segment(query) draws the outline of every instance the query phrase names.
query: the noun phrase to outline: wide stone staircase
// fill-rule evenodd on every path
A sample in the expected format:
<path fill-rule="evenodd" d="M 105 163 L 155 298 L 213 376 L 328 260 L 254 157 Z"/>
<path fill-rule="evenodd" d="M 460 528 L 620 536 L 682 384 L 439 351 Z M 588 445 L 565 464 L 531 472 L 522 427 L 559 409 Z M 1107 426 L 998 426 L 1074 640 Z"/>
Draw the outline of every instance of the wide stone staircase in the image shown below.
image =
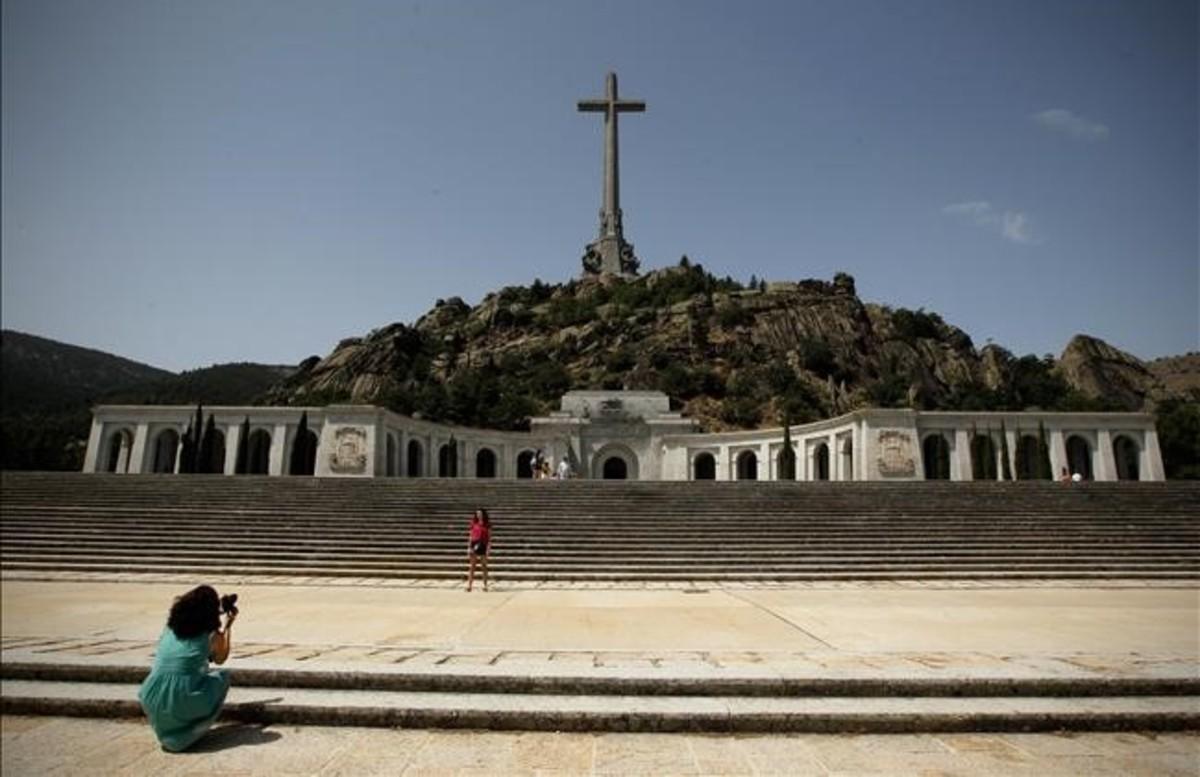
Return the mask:
<path fill-rule="evenodd" d="M 509 481 L 451 479 L 383 480 L 7 472 L 0 481 L 0 569 L 90 572 L 158 572 L 448 579 L 462 577 L 468 517 L 475 507 L 488 507 L 494 526 L 492 574 L 501 581 L 586 581 L 924 579 L 1197 579 L 1200 575 L 1200 483 L 872 483 Z"/>
<path fill-rule="evenodd" d="M 486 506 L 494 519 L 493 578 L 502 588 L 548 580 L 573 585 L 705 583 L 710 587 L 830 581 L 946 581 L 946 585 L 1021 585 L 1023 580 L 1194 588 L 1200 576 L 1200 486 L 1184 483 L 792 483 L 413 480 L 4 473 L 0 482 L 0 570 L 9 581 L 183 573 L 207 580 L 300 578 L 297 590 L 320 591 L 307 581 L 346 577 L 345 597 L 381 578 L 462 580 L 469 513 Z M 853 732 L 1194 730 L 1200 727 L 1200 681 L 1194 655 L 1077 655 L 882 652 L 855 656 L 836 648 L 755 656 L 695 654 L 670 645 L 665 653 L 633 656 L 588 650 L 558 654 L 406 649 L 404 645 L 238 645 L 232 663 L 235 679 L 224 718 L 261 723 L 589 731 Z M 5 632 L 0 667 L 0 708 L 6 714 L 137 717 L 136 688 L 152 661 L 153 642 L 114 638 L 112 633 L 45 634 Z"/>

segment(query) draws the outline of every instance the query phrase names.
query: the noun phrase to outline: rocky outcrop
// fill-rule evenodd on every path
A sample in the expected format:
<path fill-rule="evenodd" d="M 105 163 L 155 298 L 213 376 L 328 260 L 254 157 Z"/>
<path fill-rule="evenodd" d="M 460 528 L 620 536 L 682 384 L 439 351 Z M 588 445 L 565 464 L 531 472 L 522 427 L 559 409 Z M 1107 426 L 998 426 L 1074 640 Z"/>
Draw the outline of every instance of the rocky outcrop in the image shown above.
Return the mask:
<path fill-rule="evenodd" d="M 1150 408 L 1154 402 L 1167 397 L 1170 393 L 1162 381 L 1141 360 L 1098 339 L 1084 335 L 1075 335 L 1067 345 L 1058 362 L 1058 368 L 1071 386 L 1087 397 L 1111 401 L 1131 410 Z"/>
<path fill-rule="evenodd" d="M 696 266 L 682 264 L 633 279 L 595 278 L 554 286 L 509 287 L 490 294 L 474 307 L 456 297 L 440 301 L 412 326 L 394 324 L 339 344 L 326 358 L 306 360 L 296 374 L 270 391 L 266 401 L 288 405 L 345 401 L 379 404 L 436 418 L 476 423 L 519 424 L 516 415 L 550 411 L 561 392 L 571 388 L 661 389 L 708 429 L 720 429 L 774 422 L 785 413 L 798 421 L 869 405 L 978 408 L 985 403 L 1028 403 L 1027 392 L 1010 391 L 1017 372 L 1027 383 L 1030 369 L 1049 371 L 1053 364 L 1019 359 L 995 344 L 976 350 L 969 336 L 935 314 L 864 303 L 855 294 L 854 278 L 840 272 L 833 282 L 815 280 L 763 283 L 751 288 L 713 278 Z M 1153 368 L 1099 340 L 1081 335 L 1071 340 L 1049 381 L 1098 402 L 1134 409 L 1178 392 L 1159 373 L 1194 375 L 1200 385 L 1200 357 L 1182 366 L 1165 364 Z"/>

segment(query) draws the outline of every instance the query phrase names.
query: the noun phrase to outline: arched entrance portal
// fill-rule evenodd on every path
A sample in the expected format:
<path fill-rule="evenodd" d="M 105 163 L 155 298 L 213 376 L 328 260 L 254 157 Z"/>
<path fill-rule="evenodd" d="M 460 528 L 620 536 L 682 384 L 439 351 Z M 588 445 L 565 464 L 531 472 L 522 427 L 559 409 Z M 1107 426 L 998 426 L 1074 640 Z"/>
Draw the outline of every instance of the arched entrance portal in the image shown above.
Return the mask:
<path fill-rule="evenodd" d="M 533 479 L 533 461 L 535 452 L 527 450 L 521 452 L 517 458 L 517 479 Z"/>
<path fill-rule="evenodd" d="M 179 445 L 179 433 L 173 429 L 163 429 L 156 438 L 152 472 L 157 473 L 174 473 Z"/>
<path fill-rule="evenodd" d="M 1016 479 L 1021 480 L 1049 479 L 1045 475 L 1049 470 L 1048 464 L 1044 465 L 1042 461 L 1043 454 L 1038 438 L 1031 435 L 1022 435 L 1018 441 L 1016 453 Z"/>
<path fill-rule="evenodd" d="M 592 469 L 591 476 L 596 479 L 622 479 L 637 480 L 639 476 L 639 465 L 637 456 L 631 449 L 624 445 L 618 444 L 611 444 L 605 446 L 592 455 Z"/>
<path fill-rule="evenodd" d="M 604 460 L 602 470 L 602 477 L 606 480 L 623 480 L 627 479 L 628 474 L 626 462 L 621 457 L 614 455 Z"/>
<path fill-rule="evenodd" d="M 133 433 L 127 429 L 120 429 L 111 436 L 106 460 L 105 471 L 115 473 L 127 473 L 130 465 L 130 458 L 133 442 Z"/>
<path fill-rule="evenodd" d="M 1091 448 L 1087 440 L 1077 435 L 1072 435 L 1067 439 L 1066 448 L 1069 473 L 1078 474 L 1085 480 L 1093 479 Z"/>
<path fill-rule="evenodd" d="M 407 447 L 407 477 L 420 477 L 424 474 L 423 457 L 423 449 L 421 443 L 416 440 L 410 440 Z"/>
<path fill-rule="evenodd" d="M 1139 461 L 1140 453 L 1137 444 L 1127 436 L 1119 435 L 1113 442 L 1113 450 L 1118 480 L 1140 480 Z"/>
<path fill-rule="evenodd" d="M 696 480 L 715 480 L 716 472 L 716 465 L 715 458 L 711 453 L 703 452 L 695 456 L 693 467 L 693 478 Z"/>
<path fill-rule="evenodd" d="M 829 448 L 827 444 L 823 442 L 817 445 L 813 453 L 813 480 L 826 481 L 830 479 L 830 461 Z"/>
<path fill-rule="evenodd" d="M 970 444 L 972 467 L 972 476 L 974 480 L 996 480 L 998 477 L 996 447 L 989 434 L 980 434 L 973 437 Z"/>
<path fill-rule="evenodd" d="M 950 480 L 950 451 L 948 441 L 940 434 L 931 434 L 923 441 L 922 450 L 925 480 Z"/>
<path fill-rule="evenodd" d="M 247 451 L 247 463 L 246 470 L 247 474 L 259 474 L 266 475 L 269 471 L 269 465 L 270 451 L 272 442 L 270 433 L 263 429 L 257 429 L 250 434 Z"/>
<path fill-rule="evenodd" d="M 496 456 L 490 449 L 482 448 L 477 452 L 476 459 L 476 478 L 492 478 L 496 477 Z"/>
<path fill-rule="evenodd" d="M 736 459 L 736 468 L 737 480 L 757 480 L 757 467 L 758 463 L 756 454 L 752 451 L 747 450 L 739 454 Z"/>

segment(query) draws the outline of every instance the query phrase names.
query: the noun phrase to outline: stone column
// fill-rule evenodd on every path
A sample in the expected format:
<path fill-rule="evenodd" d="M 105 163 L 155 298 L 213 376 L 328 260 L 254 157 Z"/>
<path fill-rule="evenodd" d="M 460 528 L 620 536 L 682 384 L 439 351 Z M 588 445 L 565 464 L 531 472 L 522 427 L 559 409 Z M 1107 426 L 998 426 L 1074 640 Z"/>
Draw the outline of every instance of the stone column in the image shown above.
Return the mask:
<path fill-rule="evenodd" d="M 760 463 L 758 475 L 758 479 L 763 480 L 773 480 L 777 479 L 777 474 L 775 471 L 775 463 L 772 459 L 770 441 L 760 443 L 759 448 L 759 454 Z"/>
<path fill-rule="evenodd" d="M 1098 466 L 1094 474 L 1097 481 L 1112 481 L 1117 480 L 1117 472 L 1114 455 L 1112 439 L 1110 432 L 1107 428 L 1097 429 L 1097 440 Z"/>
<path fill-rule="evenodd" d="M 1165 471 L 1158 439 L 1156 429 L 1152 426 L 1143 432 L 1144 443 L 1142 456 L 1143 460 L 1140 470 L 1142 480 L 1159 481 L 1165 480 Z"/>
<path fill-rule="evenodd" d="M 89 438 L 84 461 L 82 471 L 88 473 L 94 473 L 98 471 L 98 464 L 101 458 L 100 448 L 103 437 L 104 424 L 98 418 L 93 418 L 89 434 Z"/>
<path fill-rule="evenodd" d="M 1063 466 L 1069 468 L 1069 461 L 1065 445 L 1065 437 L 1061 428 L 1055 428 L 1048 431 L 1049 454 L 1052 479 L 1056 480 L 1060 477 Z"/>
<path fill-rule="evenodd" d="M 285 474 L 285 455 L 287 448 L 288 425 L 284 423 L 277 423 L 274 428 L 269 454 L 268 475 L 279 476 Z"/>
<path fill-rule="evenodd" d="M 225 450 L 224 475 L 236 475 L 237 453 L 240 443 L 241 427 L 241 423 L 230 423 L 225 430 Z M 178 455 L 175 460 L 178 462 Z"/>
<path fill-rule="evenodd" d="M 145 461 L 149 430 L 149 423 L 142 422 L 137 425 L 132 448 L 128 463 L 128 467 L 125 471 L 131 474 L 139 474 L 145 472 Z"/>
<path fill-rule="evenodd" d="M 954 432 L 954 467 L 951 473 L 952 480 L 965 481 L 973 480 L 973 470 L 971 464 L 970 437 L 969 430 L 962 428 L 957 428 Z"/>
<path fill-rule="evenodd" d="M 1007 445 L 1009 456 L 1008 466 L 1010 467 L 1010 472 L 1014 480 L 1017 478 L 1016 460 L 1017 450 L 1017 443 L 1019 439 L 1018 433 L 1016 429 L 1011 429 L 1005 428 L 1004 433 L 1007 439 Z M 999 447 L 999 456 L 1003 459 L 1004 447 L 1003 445 Z M 998 472 L 999 477 L 1003 479 L 1003 462 Z"/>

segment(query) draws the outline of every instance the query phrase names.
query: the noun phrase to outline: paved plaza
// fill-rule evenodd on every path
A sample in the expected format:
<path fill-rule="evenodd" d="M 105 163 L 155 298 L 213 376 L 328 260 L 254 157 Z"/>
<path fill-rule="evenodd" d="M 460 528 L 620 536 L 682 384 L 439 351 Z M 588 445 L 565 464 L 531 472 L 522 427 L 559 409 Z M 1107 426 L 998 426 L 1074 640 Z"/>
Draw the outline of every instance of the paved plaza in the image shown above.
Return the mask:
<path fill-rule="evenodd" d="M 871 679 L 900 682 L 927 679 L 1195 679 L 1200 671 L 1200 592 L 1191 584 L 1120 582 L 1102 586 L 1057 582 L 991 583 L 692 584 L 601 586 L 586 584 L 495 584 L 487 594 L 442 582 L 245 578 L 211 580 L 221 591 L 238 591 L 242 613 L 235 628 L 230 704 L 239 704 L 238 669 L 299 672 L 646 679 L 667 681 L 772 678 Z M 14 774 L 872 774 L 1200 775 L 1200 740 L 1192 733 L 815 735 L 809 734 L 738 735 L 517 732 L 225 724 L 196 751 L 176 756 L 160 752 L 147 726 L 137 721 L 10 716 L 3 718 L 4 775 Z M 148 667 L 170 600 L 196 582 L 180 576 L 7 572 L 2 583 L 3 661 L 7 663 Z"/>

